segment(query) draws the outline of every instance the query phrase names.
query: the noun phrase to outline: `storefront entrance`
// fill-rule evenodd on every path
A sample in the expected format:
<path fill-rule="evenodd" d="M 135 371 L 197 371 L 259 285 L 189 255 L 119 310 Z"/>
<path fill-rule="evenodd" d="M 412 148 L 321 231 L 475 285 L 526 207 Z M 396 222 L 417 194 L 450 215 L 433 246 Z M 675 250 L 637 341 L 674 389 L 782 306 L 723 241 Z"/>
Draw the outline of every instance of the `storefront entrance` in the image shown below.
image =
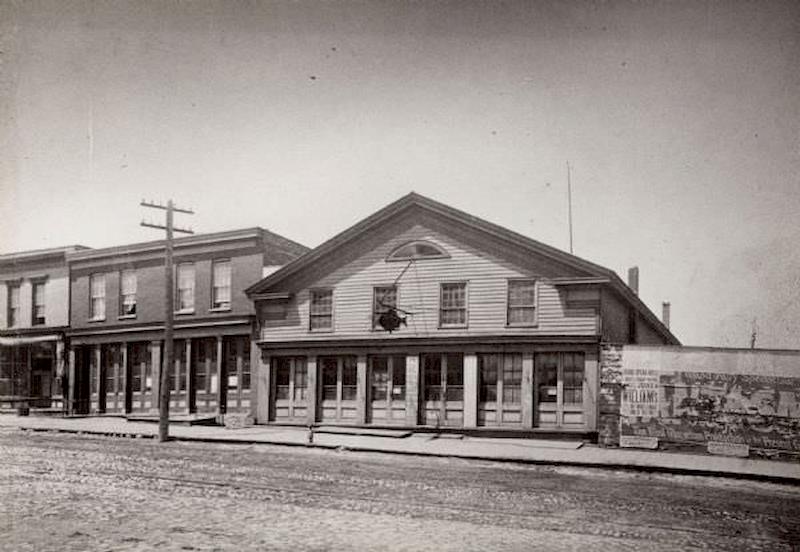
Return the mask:
<path fill-rule="evenodd" d="M 135 342 L 128 345 L 128 370 L 130 374 L 129 379 L 131 392 L 130 396 L 129 413 L 147 413 L 158 407 L 153 392 L 153 372 L 151 347 L 153 343 L 147 342 Z"/>
<path fill-rule="evenodd" d="M 367 415 L 367 422 L 378 425 L 402 425 L 406 423 L 406 356 L 370 356 L 369 361 L 369 391 Z"/>
<path fill-rule="evenodd" d="M 323 423 L 342 422 L 355 422 L 357 415 L 357 361 L 355 356 L 340 356 L 338 357 L 319 357 L 320 376 L 320 395 L 321 399 L 319 411 L 319 421 Z"/>
<path fill-rule="evenodd" d="M 420 411 L 420 421 L 421 425 L 440 426 L 454 426 L 459 427 L 463 425 L 464 390 L 463 369 L 463 354 L 457 353 L 421 355 L 422 374 L 420 389 L 421 404 Z"/>
<path fill-rule="evenodd" d="M 536 418 L 535 423 L 538 427 L 580 428 L 585 425 L 584 402 L 585 357 L 583 353 L 540 353 L 535 355 L 535 394 L 534 398 Z"/>
<path fill-rule="evenodd" d="M 307 398 L 308 394 L 307 361 L 306 357 L 272 357 L 272 365 L 273 375 L 272 380 L 273 384 L 272 395 L 274 399 L 274 405 L 270 417 L 273 421 L 282 422 L 298 422 L 307 420 L 308 408 Z"/>
<path fill-rule="evenodd" d="M 478 413 L 478 424 L 485 426 L 503 426 L 520 427 L 522 423 L 522 353 L 514 354 L 478 354 L 479 386 Z"/>

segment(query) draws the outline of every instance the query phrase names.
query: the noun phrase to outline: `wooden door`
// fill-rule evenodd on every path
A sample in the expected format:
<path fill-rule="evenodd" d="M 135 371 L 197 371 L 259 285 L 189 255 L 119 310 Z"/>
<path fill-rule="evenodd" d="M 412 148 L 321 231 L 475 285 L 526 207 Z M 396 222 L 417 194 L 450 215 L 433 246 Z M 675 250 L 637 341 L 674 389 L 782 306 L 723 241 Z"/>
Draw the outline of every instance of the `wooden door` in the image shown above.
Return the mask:
<path fill-rule="evenodd" d="M 307 400 L 308 394 L 307 359 L 303 357 L 272 357 L 271 361 L 272 371 L 272 394 L 274 398 L 271 419 L 277 422 L 307 422 L 308 406 Z"/>
<path fill-rule="evenodd" d="M 357 360 L 355 356 L 341 356 L 339 357 L 319 357 L 320 375 L 320 385 L 319 420 L 324 423 L 356 423 L 357 377 Z"/>
<path fill-rule="evenodd" d="M 406 371 L 406 356 L 371 356 L 369 360 L 369 387 L 367 417 L 367 422 L 378 425 L 404 425 L 406 421 L 406 408 L 405 403 L 406 383 L 405 379 Z"/>
<path fill-rule="evenodd" d="M 561 353 L 539 353 L 535 355 L 535 401 L 536 423 L 537 427 L 582 428 L 585 424 L 584 404 L 585 362 L 583 353 L 559 352 Z"/>
<path fill-rule="evenodd" d="M 463 355 L 459 353 L 450 353 L 446 354 L 422 354 L 422 382 L 420 386 L 421 400 L 421 412 L 420 416 L 422 425 L 459 427 L 463 425 Z"/>

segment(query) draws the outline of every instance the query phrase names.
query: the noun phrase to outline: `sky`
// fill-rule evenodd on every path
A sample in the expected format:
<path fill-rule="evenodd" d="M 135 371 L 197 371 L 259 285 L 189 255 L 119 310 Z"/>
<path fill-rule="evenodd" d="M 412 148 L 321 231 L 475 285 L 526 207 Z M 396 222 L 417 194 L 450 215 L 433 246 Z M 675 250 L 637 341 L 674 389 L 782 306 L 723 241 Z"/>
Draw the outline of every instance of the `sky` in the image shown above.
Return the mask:
<path fill-rule="evenodd" d="M 139 206 L 141 198 L 192 207 L 196 215 L 177 215 L 177 223 L 203 233 L 258 225 L 313 247 L 412 190 L 568 252 L 567 165 L 571 166 L 574 254 L 612 269 L 625 279 L 629 266 L 639 266 L 641 299 L 659 316 L 662 301 L 672 302 L 672 330 L 685 345 L 749 347 L 754 328 L 758 348 L 800 348 L 800 3 L 760 1 L 433 2 L 75 1 L 0 1 L 0 253 L 75 244 L 100 247 L 161 238 L 157 231 L 138 225 L 155 214 Z"/>

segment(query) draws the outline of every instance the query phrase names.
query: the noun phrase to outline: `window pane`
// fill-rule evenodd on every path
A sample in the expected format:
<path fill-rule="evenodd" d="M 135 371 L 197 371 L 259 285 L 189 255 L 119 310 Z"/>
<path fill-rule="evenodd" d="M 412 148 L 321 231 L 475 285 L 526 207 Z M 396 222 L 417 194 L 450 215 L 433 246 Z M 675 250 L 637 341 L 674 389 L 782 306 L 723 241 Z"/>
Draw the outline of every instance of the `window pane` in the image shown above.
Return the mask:
<path fill-rule="evenodd" d="M 386 400 L 387 396 L 389 374 L 388 359 L 387 357 L 374 357 L 372 360 L 371 387 L 372 399 L 378 401 Z"/>
<path fill-rule="evenodd" d="M 230 306 L 231 294 L 231 266 L 229 261 L 218 261 L 214 263 L 213 272 L 213 308 L 225 308 Z"/>
<path fill-rule="evenodd" d="M 177 281 L 178 291 L 177 296 L 178 304 L 177 306 L 178 310 L 190 310 L 194 309 L 194 298 L 195 272 L 193 264 L 186 263 L 178 265 L 178 274 Z"/>
<path fill-rule="evenodd" d="M 527 281 L 509 281 L 509 306 L 535 306 L 535 283 L 533 280 Z"/>
<path fill-rule="evenodd" d="M 311 329 L 332 329 L 332 290 L 311 291 L 310 316 L 310 325 Z"/>

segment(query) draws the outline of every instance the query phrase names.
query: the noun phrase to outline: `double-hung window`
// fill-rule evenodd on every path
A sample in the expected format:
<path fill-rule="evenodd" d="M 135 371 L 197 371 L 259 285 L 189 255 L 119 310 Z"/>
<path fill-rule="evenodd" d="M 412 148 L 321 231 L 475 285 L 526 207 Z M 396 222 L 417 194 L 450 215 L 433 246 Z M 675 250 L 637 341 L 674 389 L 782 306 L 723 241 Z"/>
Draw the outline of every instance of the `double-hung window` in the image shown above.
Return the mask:
<path fill-rule="evenodd" d="M 536 303 L 535 280 L 508 280 L 508 287 L 507 310 L 507 324 L 510 326 L 523 326 L 534 325 L 536 322 Z"/>
<path fill-rule="evenodd" d="M 93 320 L 104 320 L 106 315 L 106 306 L 105 302 L 106 294 L 106 289 L 105 274 L 94 274 L 90 276 L 90 318 Z"/>
<path fill-rule="evenodd" d="M 442 283 L 440 297 L 440 327 L 465 327 L 467 324 L 467 294 L 465 282 L 457 282 L 455 283 Z"/>
<path fill-rule="evenodd" d="M 222 261 L 216 261 L 213 263 L 212 280 L 212 308 L 219 310 L 229 310 L 231 307 L 231 263 L 227 260 Z"/>
<path fill-rule="evenodd" d="M 7 284 L 8 295 L 7 300 L 8 309 L 7 307 L 7 327 L 13 327 L 18 326 L 20 322 L 20 284 L 17 282 L 10 283 Z"/>
<path fill-rule="evenodd" d="M 120 316 L 125 317 L 135 317 L 136 311 L 137 277 L 136 272 L 132 269 L 125 269 L 120 274 Z"/>
<path fill-rule="evenodd" d="M 373 322 L 373 328 L 380 328 L 380 317 L 384 314 L 397 306 L 397 286 L 380 286 L 374 288 Z"/>
<path fill-rule="evenodd" d="M 32 285 L 32 325 L 44 325 L 46 321 L 45 308 L 45 281 L 34 281 Z"/>
<path fill-rule="evenodd" d="M 329 289 L 327 290 L 312 290 L 310 301 L 310 330 L 315 331 L 325 331 L 333 329 L 333 303 L 332 299 L 333 291 Z"/>
<path fill-rule="evenodd" d="M 177 281 L 176 310 L 179 312 L 193 312 L 195 304 L 195 266 L 191 263 L 180 263 L 177 268 Z"/>

